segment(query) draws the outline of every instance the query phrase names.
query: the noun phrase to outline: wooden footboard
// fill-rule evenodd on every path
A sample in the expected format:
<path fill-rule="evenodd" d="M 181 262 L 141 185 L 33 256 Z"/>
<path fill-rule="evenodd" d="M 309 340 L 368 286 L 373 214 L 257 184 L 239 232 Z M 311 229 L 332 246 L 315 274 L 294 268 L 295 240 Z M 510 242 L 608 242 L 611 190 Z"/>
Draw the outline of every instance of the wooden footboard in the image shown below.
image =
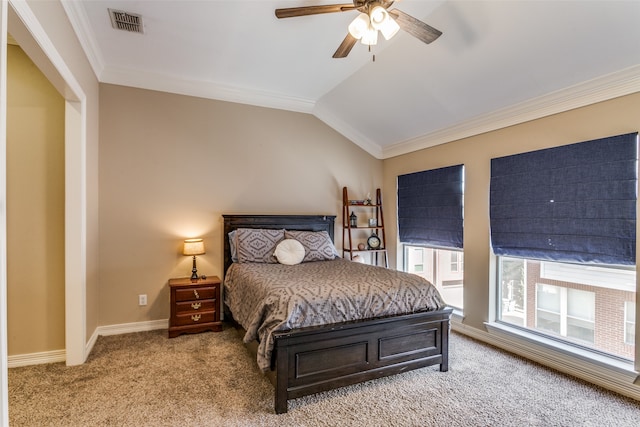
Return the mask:
<path fill-rule="evenodd" d="M 451 309 L 447 308 L 443 310 L 336 324 L 320 327 L 311 327 L 275 333 L 275 413 L 287 413 L 288 400 L 319 392 L 436 364 L 440 364 L 440 371 L 448 371 L 448 343 Z"/>

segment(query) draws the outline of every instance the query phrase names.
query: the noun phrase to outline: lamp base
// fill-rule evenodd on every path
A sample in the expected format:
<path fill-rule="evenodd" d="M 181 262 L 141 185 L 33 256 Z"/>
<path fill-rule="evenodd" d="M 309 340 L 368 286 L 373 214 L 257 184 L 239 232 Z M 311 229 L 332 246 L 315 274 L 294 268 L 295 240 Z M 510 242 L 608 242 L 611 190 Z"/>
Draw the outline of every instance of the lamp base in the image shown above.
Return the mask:
<path fill-rule="evenodd" d="M 196 266 L 196 257 L 194 254 L 193 259 L 193 265 L 191 279 L 192 281 L 196 281 L 198 280 L 198 276 Z"/>

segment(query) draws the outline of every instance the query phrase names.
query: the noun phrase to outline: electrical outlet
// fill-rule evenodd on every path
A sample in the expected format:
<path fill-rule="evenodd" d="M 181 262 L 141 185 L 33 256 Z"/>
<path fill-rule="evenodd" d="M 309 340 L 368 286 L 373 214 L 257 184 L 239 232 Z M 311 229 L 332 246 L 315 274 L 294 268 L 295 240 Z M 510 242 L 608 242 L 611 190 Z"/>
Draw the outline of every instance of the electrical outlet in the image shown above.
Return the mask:
<path fill-rule="evenodd" d="M 139 300 L 139 306 L 146 306 L 147 304 L 147 296 L 146 294 L 142 294 L 138 296 Z"/>

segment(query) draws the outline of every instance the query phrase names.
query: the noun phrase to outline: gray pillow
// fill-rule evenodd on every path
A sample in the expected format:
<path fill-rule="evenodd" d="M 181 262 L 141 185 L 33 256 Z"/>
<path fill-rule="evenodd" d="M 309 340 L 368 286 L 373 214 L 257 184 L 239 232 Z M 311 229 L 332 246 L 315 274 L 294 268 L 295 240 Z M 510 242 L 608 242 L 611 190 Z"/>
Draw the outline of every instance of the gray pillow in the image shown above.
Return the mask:
<path fill-rule="evenodd" d="M 284 234 L 286 239 L 294 239 L 299 241 L 305 249 L 305 255 L 303 262 L 331 260 L 338 256 L 338 253 L 329 235 L 326 231 L 320 231 L 316 232 L 308 231 L 302 231 L 286 230 Z"/>
<path fill-rule="evenodd" d="M 278 243 L 284 239 L 284 230 L 266 229 L 252 229 L 240 228 L 236 230 L 235 239 L 235 243 L 237 254 L 238 262 L 243 263 L 277 263 L 277 259 L 273 255 L 275 249 Z"/>

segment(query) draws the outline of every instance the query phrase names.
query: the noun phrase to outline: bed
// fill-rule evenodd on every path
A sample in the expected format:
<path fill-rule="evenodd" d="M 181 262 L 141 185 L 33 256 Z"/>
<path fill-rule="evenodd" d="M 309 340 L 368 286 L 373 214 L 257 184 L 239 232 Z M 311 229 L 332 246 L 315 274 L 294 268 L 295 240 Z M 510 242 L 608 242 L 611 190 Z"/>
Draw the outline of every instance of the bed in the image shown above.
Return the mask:
<path fill-rule="evenodd" d="M 268 345 L 265 339 L 247 344 L 256 352 L 258 364 L 275 386 L 275 413 L 287 413 L 289 400 L 340 387 L 432 365 L 439 365 L 440 371 L 448 371 L 448 341 L 452 308 L 439 307 L 432 310 L 334 322 L 329 324 L 287 328 L 270 332 Z M 235 273 L 229 270 L 234 262 L 232 258 L 232 246 L 227 236 L 236 230 L 259 229 L 324 232 L 333 240 L 335 216 L 318 215 L 224 215 L 224 255 L 225 291 L 232 295 L 234 291 L 225 287 Z M 224 303 L 225 321 L 233 322 L 241 330 L 245 337 L 252 334 L 234 318 L 234 313 L 225 294 Z M 322 268 L 322 263 L 330 263 L 334 261 L 302 263 L 306 268 Z M 334 265 L 340 267 L 353 262 L 339 259 Z M 268 268 L 274 270 L 288 268 L 276 265 Z M 236 315 L 241 314 L 236 303 Z M 259 276 L 265 270 L 257 270 Z M 253 266 L 249 270 L 263 267 Z M 376 269 L 385 270 L 379 267 L 370 267 Z"/>

